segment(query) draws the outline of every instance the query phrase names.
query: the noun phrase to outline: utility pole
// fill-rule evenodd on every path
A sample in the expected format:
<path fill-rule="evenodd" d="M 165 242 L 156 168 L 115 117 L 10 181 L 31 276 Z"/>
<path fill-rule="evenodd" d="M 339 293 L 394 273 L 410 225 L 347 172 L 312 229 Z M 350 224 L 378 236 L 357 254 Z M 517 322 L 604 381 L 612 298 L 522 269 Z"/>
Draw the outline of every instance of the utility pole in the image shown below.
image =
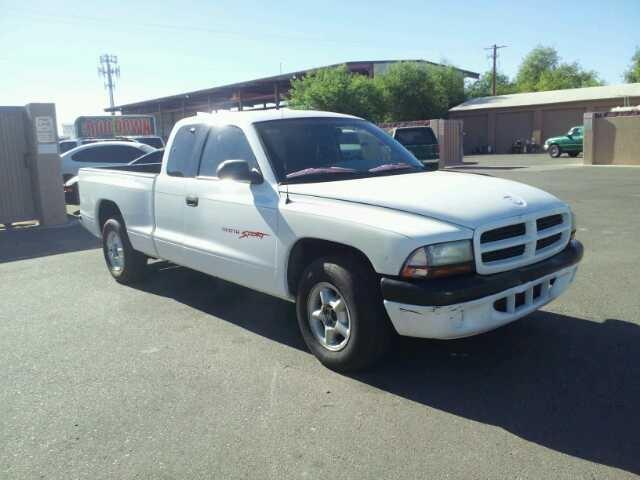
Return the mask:
<path fill-rule="evenodd" d="M 108 54 L 104 54 L 99 57 L 98 73 L 104 80 L 104 87 L 108 90 L 110 106 L 112 110 L 110 115 L 115 115 L 115 111 L 113 109 L 115 105 L 113 91 L 115 87 L 115 82 L 114 78 L 120 78 L 120 68 L 119 68 L 117 56 Z"/>
<path fill-rule="evenodd" d="M 495 44 L 490 47 L 485 48 L 485 50 L 492 50 L 492 65 L 493 63 L 492 70 L 492 96 L 496 96 L 496 88 L 497 66 L 497 62 L 498 50 L 507 47 L 506 45 L 501 45 L 499 46 Z"/>

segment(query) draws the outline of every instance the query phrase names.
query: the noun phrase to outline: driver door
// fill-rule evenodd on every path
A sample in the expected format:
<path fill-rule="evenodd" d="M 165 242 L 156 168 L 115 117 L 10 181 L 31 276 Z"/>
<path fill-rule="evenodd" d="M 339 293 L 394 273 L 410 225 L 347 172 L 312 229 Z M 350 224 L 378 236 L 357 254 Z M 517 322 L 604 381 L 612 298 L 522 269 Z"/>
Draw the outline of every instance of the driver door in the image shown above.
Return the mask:
<path fill-rule="evenodd" d="M 239 127 L 228 125 L 210 128 L 201 153 L 197 174 L 194 178 L 185 179 L 185 195 L 192 200 L 184 209 L 184 265 L 231 282 L 239 283 L 259 291 L 268 292 L 273 288 L 276 269 L 277 219 L 278 194 L 268 182 L 258 184 L 218 178 L 216 172 L 219 165 L 226 160 L 246 160 L 252 168 L 259 168 L 256 159 L 243 131 Z"/>

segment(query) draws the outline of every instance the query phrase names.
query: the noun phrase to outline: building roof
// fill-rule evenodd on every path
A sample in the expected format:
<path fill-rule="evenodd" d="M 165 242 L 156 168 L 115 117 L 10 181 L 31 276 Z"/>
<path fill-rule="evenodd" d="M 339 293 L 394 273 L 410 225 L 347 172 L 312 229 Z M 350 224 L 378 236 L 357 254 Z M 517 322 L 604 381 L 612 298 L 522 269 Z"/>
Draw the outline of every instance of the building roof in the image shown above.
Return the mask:
<path fill-rule="evenodd" d="M 333 68 L 345 64 L 350 71 L 366 70 L 371 65 L 404 62 L 416 62 L 439 66 L 440 64 L 420 59 L 416 60 L 385 60 L 351 61 L 287 73 L 274 76 L 266 77 L 183 93 L 120 105 L 110 108 L 104 108 L 107 112 L 133 109 L 153 104 L 182 102 L 186 100 L 191 103 L 196 99 L 210 96 L 214 102 L 236 104 L 238 100 L 230 100 L 230 97 L 239 91 L 245 89 L 248 94 L 246 100 L 251 101 L 251 89 L 257 101 L 262 101 L 265 96 L 273 94 L 273 85 L 278 84 L 283 87 L 282 94 L 286 91 L 283 89 L 289 86 L 291 80 L 325 68 Z M 467 78 L 479 78 L 479 73 L 457 68 Z"/>
<path fill-rule="evenodd" d="M 602 86 L 526 93 L 513 94 L 490 97 L 482 97 L 469 100 L 451 109 L 450 112 L 456 112 L 491 109 L 521 107 L 576 102 L 606 100 L 628 97 L 640 97 L 640 83 Z"/>

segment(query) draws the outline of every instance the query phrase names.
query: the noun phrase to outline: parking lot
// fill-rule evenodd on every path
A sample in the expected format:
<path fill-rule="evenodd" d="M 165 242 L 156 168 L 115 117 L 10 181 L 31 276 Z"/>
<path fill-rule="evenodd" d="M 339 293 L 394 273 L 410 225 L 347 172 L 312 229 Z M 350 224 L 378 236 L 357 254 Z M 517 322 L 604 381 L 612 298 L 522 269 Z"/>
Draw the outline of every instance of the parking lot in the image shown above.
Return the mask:
<path fill-rule="evenodd" d="M 585 256 L 575 284 L 568 293 L 539 312 L 497 331 L 468 339 L 444 342 L 399 338 L 394 353 L 375 371 L 345 377 L 326 369 L 304 348 L 291 304 L 181 268 L 158 262 L 148 280 L 134 288 L 118 285 L 109 277 L 97 242 L 76 223 L 54 229 L 24 228 L 0 233 L 0 478 L 100 479 L 291 478 L 631 478 L 640 473 L 640 289 L 638 285 L 640 222 L 640 167 L 583 167 L 581 158 L 552 158 L 542 155 L 468 157 L 462 170 L 517 180 L 548 190 L 571 204 L 578 218 L 578 237 L 585 245 Z"/>

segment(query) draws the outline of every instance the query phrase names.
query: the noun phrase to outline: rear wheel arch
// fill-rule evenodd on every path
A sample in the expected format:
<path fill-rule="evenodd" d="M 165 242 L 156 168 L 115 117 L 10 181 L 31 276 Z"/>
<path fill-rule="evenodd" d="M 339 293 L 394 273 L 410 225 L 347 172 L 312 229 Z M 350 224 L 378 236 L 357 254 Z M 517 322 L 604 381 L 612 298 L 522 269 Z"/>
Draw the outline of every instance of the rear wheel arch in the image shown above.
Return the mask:
<path fill-rule="evenodd" d="M 110 200 L 103 200 L 99 202 L 97 215 L 98 223 L 101 232 L 105 223 L 111 218 L 123 218 L 120 210 L 116 203 Z M 122 220 L 123 225 L 125 220 Z"/>
<path fill-rule="evenodd" d="M 295 296 L 298 288 L 301 277 L 305 269 L 312 263 L 319 258 L 335 255 L 349 255 L 359 260 L 368 268 L 375 273 L 375 269 L 366 254 L 355 247 L 340 243 L 322 239 L 308 237 L 297 240 L 291 249 L 289 253 L 287 265 L 287 285 L 289 293 Z"/>

